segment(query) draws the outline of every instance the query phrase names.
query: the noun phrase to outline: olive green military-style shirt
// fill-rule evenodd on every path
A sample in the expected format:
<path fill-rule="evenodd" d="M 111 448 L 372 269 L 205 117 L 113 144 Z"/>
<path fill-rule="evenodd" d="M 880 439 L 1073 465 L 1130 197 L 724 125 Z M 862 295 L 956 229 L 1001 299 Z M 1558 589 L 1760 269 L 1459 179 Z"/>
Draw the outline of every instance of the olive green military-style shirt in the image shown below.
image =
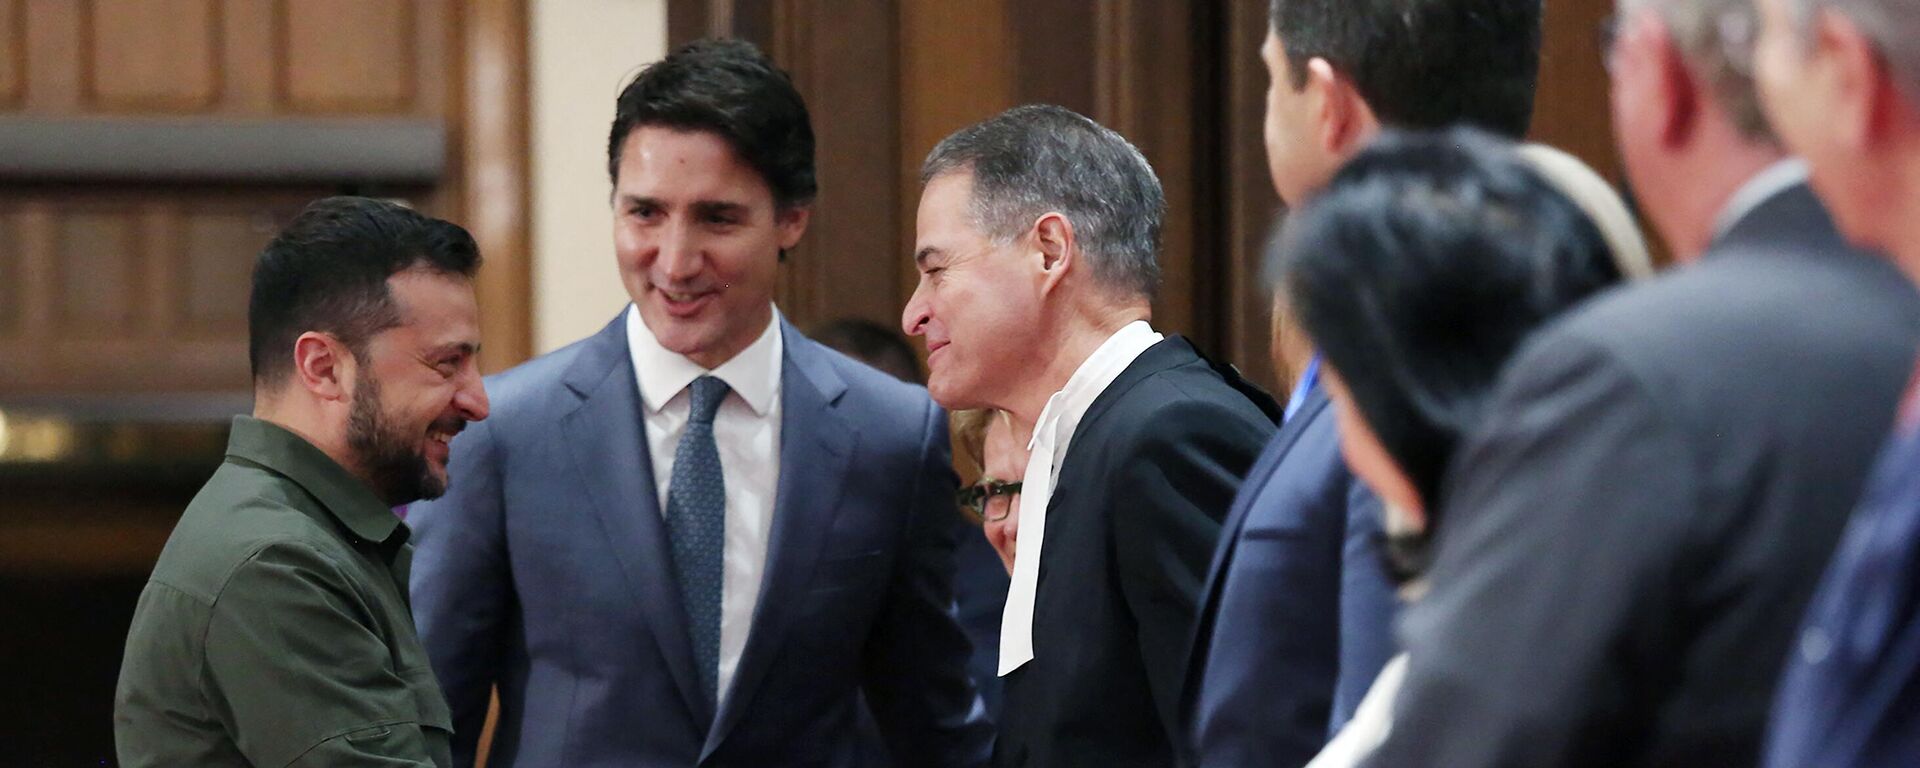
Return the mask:
<path fill-rule="evenodd" d="M 449 766 L 450 716 L 412 622 L 406 587 L 412 552 L 408 529 L 368 487 L 302 437 L 268 422 L 240 416 L 234 421 L 226 460 L 182 514 L 141 596 L 130 629 L 115 702 L 116 747 L 121 766 Z"/>

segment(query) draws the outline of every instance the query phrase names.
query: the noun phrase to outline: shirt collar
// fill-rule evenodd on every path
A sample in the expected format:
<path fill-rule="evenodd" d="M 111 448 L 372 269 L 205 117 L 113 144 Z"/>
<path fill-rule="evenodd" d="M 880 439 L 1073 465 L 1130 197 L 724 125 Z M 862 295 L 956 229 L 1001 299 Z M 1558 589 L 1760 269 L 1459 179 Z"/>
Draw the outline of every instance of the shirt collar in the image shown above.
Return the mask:
<path fill-rule="evenodd" d="M 664 348 L 639 315 L 637 306 L 629 304 L 626 321 L 629 345 L 643 403 L 649 412 L 656 413 L 701 375 L 712 375 L 722 380 L 759 416 L 767 416 L 779 393 L 784 341 L 780 332 L 782 316 L 776 306 L 766 329 L 745 349 L 710 372 L 684 356 Z"/>
<path fill-rule="evenodd" d="M 356 536 L 364 540 L 385 544 L 397 535 L 402 544 L 411 533 L 388 506 L 361 480 L 301 436 L 276 424 L 247 416 L 236 416 L 232 423 L 227 455 L 256 464 L 283 475 L 302 487 Z"/>
<path fill-rule="evenodd" d="M 1149 348 L 1161 341 L 1164 337 L 1143 320 L 1131 322 L 1112 335 L 1079 366 L 1063 388 L 1050 397 L 1037 421 L 1029 451 L 1039 444 L 1043 434 L 1050 435 L 1055 453 L 1070 440 L 1079 420 L 1108 385 Z"/>
<path fill-rule="evenodd" d="M 1809 180 L 1809 166 L 1804 160 L 1797 158 L 1788 158 L 1776 162 L 1752 177 L 1731 196 L 1715 220 L 1714 239 L 1725 237 L 1740 221 L 1760 206 L 1777 195 Z"/>

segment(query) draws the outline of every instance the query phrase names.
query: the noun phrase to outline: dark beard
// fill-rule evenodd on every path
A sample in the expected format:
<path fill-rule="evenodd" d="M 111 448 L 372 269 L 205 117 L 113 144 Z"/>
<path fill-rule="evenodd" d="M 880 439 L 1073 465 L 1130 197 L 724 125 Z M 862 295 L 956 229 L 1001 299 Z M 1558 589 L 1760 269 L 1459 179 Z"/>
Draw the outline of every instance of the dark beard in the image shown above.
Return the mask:
<path fill-rule="evenodd" d="M 350 410 L 347 439 L 367 480 L 378 495 L 387 503 L 393 506 L 441 497 L 447 489 L 446 482 L 432 472 L 424 453 L 418 446 L 423 435 L 409 436 L 401 433 L 389 424 L 381 408 L 378 383 L 363 370 L 356 379 L 355 392 Z"/>

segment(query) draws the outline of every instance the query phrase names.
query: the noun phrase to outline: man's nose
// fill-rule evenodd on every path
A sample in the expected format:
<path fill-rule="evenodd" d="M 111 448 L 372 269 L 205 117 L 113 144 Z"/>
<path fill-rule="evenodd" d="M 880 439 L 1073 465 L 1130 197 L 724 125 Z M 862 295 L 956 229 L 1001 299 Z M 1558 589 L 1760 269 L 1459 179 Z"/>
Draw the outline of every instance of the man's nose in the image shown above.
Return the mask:
<path fill-rule="evenodd" d="M 696 276 L 704 269 L 700 243 L 696 235 L 689 227 L 676 222 L 667 226 L 661 236 L 658 259 L 656 265 L 662 276 L 672 282 L 683 282 Z"/>
<path fill-rule="evenodd" d="M 463 380 L 455 394 L 454 404 L 461 416 L 469 421 L 482 421 L 490 414 L 490 401 L 485 389 L 484 382 L 477 366 L 472 366 L 463 375 Z"/>
<path fill-rule="evenodd" d="M 931 314 L 927 308 L 928 304 L 923 297 L 924 285 L 916 288 L 903 310 L 901 323 L 903 332 L 910 336 L 923 335 L 926 323 L 930 320 Z"/>

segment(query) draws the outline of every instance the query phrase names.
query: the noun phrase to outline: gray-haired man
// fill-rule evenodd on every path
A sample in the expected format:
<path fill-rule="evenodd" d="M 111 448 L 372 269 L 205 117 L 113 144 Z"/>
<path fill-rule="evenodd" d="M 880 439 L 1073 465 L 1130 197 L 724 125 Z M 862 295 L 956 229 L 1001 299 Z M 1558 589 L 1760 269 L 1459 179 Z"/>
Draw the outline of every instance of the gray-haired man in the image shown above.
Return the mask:
<path fill-rule="evenodd" d="M 1686 267 L 1591 302 L 1533 339 L 1510 363 L 1476 433 L 1462 445 L 1442 499 L 1453 525 L 1437 544 L 1428 595 L 1407 610 L 1400 630 L 1411 660 L 1390 733 L 1371 766 L 1749 766 L 1757 762 L 1772 693 L 1806 605 L 1861 489 L 1911 366 L 1920 308 L 1912 289 L 1885 261 L 1848 248 L 1761 116 L 1750 78 L 1754 15 L 1750 0 L 1624 0 L 1610 58 L 1616 138 L 1647 217 Z"/>
<path fill-rule="evenodd" d="M 995 408 L 1009 413 L 1019 437 L 1033 446 L 1025 474 L 1012 585 L 1003 619 L 1000 671 L 1007 682 L 996 762 L 1002 766 L 1171 765 L 1186 642 L 1221 521 L 1240 481 L 1270 435 L 1279 410 L 1272 400 L 1225 367 L 1212 365 L 1181 337 L 1163 337 L 1149 324 L 1164 200 L 1159 182 L 1140 153 L 1115 133 L 1059 106 L 1020 107 L 951 135 L 933 150 L 923 167 L 915 260 L 922 277 L 902 317 L 905 330 L 928 340 L 931 395 L 947 408 Z"/>
<path fill-rule="evenodd" d="M 1920 573 L 1920 401 L 1910 385 L 1900 420 L 1813 604 L 1782 682 L 1766 758 L 1769 768 L 1900 766 L 1920 765 L 1920 591 L 1914 588 Z M 1784 139 L 1812 162 L 1812 185 L 1832 208 L 1843 232 L 1856 243 L 1883 250 L 1914 280 L 1920 280 L 1920 7 L 1911 0 L 1761 0 L 1766 30 L 1758 47 L 1757 78 Z"/>

